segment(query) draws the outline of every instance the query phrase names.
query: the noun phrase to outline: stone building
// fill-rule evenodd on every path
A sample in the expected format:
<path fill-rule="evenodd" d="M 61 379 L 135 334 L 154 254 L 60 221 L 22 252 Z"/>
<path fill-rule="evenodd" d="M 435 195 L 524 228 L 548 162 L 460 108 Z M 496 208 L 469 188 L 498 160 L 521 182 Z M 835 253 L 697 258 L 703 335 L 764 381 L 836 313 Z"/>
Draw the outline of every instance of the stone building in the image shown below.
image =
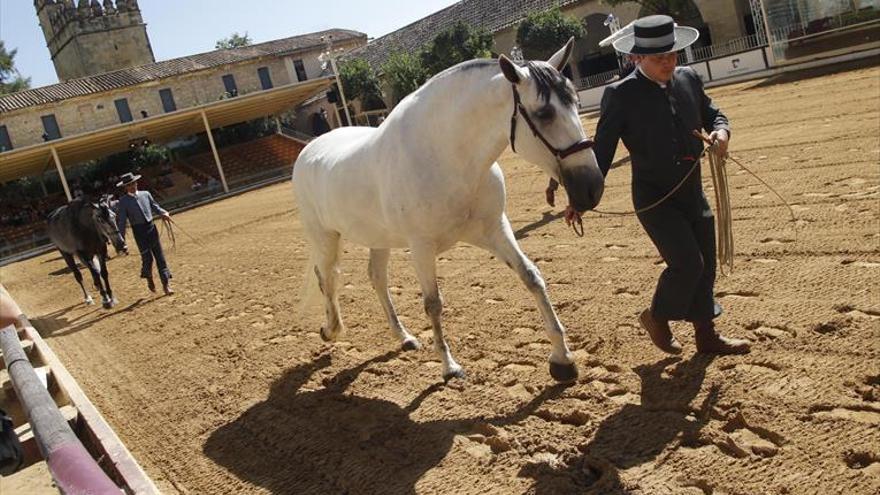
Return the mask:
<path fill-rule="evenodd" d="M 102 4 L 95 0 L 80 0 L 78 8 L 72 0 L 35 0 L 35 6 L 39 20 L 56 72 L 60 81 L 151 63 L 155 60 L 137 0 L 117 0 L 115 6 L 112 0 L 104 0 Z"/>

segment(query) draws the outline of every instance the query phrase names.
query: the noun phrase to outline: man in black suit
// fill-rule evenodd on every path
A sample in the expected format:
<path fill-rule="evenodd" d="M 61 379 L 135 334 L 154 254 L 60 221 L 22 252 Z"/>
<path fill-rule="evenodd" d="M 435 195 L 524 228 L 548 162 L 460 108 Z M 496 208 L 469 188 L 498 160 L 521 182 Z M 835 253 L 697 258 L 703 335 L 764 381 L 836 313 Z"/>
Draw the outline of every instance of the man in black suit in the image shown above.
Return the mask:
<path fill-rule="evenodd" d="M 662 203 L 638 214 L 638 218 L 667 265 L 658 282 L 651 306 L 641 313 L 640 322 L 656 346 L 665 352 L 676 354 L 681 352 L 681 346 L 672 333 L 668 322 L 675 320 L 684 320 L 694 323 L 697 350 L 704 353 L 737 354 L 749 352 L 749 341 L 723 337 L 716 331 L 713 319 L 721 313 L 713 297 L 716 268 L 716 250 L 714 217 L 702 189 L 700 166 L 697 162 L 703 151 L 703 141 L 691 134 L 695 130 L 706 130 L 720 155 L 726 154 L 730 134 L 728 120 L 705 93 L 701 77 L 691 68 L 677 66 L 677 52 L 695 41 L 700 34 L 693 28 L 676 26 L 672 18 L 658 15 L 638 19 L 633 26 L 633 32 L 614 41 L 615 50 L 631 55 L 638 67 L 629 75 L 606 89 L 601 102 L 601 114 L 596 135 L 595 154 L 601 170 L 607 175 L 620 138 L 628 149 L 632 163 L 632 193 L 634 206 L 638 210 L 656 203 L 681 183 L 681 187 Z M 553 199 L 548 190 L 547 200 Z"/>

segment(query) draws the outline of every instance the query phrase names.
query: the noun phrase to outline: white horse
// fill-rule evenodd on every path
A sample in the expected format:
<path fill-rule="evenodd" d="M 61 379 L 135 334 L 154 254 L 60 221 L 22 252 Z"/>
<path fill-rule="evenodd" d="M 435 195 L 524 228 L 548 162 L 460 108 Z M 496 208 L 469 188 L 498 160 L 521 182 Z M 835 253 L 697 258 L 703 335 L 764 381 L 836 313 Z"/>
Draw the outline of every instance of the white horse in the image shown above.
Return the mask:
<path fill-rule="evenodd" d="M 577 369 L 565 340 L 565 332 L 547 296 L 545 284 L 537 268 L 520 250 L 504 210 L 506 195 L 502 172 L 496 160 L 508 144 L 523 157 L 565 186 L 571 207 L 581 213 L 599 203 L 605 183 L 578 115 L 574 86 L 558 72 L 567 63 L 573 44 L 572 39 L 546 62 L 529 62 L 519 67 L 503 55 L 497 60 L 477 60 L 461 63 L 439 74 L 402 101 L 378 128 L 352 127 L 339 128 L 310 142 L 296 160 L 292 178 L 304 230 L 311 246 L 315 274 L 325 302 L 326 320 L 320 336 L 334 342 L 344 329 L 337 300 L 337 268 L 341 237 L 370 248 L 369 276 L 394 333 L 406 351 L 420 348 L 420 342 L 399 322 L 386 284 L 390 248 L 409 248 L 424 300 L 424 308 L 432 323 L 435 348 L 441 358 L 443 379 L 465 376 L 451 354 L 441 330 L 441 302 L 436 275 L 435 258 L 461 241 L 486 249 L 514 270 L 537 301 L 553 349 L 549 358 L 551 375 L 558 381 L 569 382 L 577 379 Z"/>

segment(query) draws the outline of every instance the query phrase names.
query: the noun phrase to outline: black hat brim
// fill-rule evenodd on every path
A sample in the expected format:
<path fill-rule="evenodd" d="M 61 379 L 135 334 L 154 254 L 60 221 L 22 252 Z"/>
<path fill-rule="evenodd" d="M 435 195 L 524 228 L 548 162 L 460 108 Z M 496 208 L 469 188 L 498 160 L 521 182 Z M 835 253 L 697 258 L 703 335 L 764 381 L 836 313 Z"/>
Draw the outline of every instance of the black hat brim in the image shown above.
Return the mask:
<path fill-rule="evenodd" d="M 694 43 L 699 37 L 699 31 L 694 28 L 686 26 L 675 26 L 675 44 L 666 46 L 653 48 L 640 47 L 635 45 L 635 34 L 631 33 L 621 37 L 613 42 L 614 49 L 619 52 L 627 54 L 638 55 L 660 54 L 674 52 L 684 49 Z"/>

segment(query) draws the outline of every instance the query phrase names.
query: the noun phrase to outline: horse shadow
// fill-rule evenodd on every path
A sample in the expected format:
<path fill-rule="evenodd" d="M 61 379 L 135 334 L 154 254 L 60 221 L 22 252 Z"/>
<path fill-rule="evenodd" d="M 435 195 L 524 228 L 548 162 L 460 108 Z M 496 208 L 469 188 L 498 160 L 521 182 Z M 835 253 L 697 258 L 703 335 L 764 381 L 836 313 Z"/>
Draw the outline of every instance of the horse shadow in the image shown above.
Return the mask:
<path fill-rule="evenodd" d="M 579 448 L 582 454 L 558 469 L 547 468 L 533 472 L 523 471 L 519 475 L 535 478 L 534 494 L 581 493 L 628 493 L 632 491 L 618 478 L 619 471 L 651 462 L 676 439 L 686 445 L 696 444 L 701 429 L 709 422 L 709 413 L 718 396 L 718 385 L 711 386 L 706 398 L 698 408 L 691 407 L 691 402 L 699 393 L 705 378 L 706 370 L 715 356 L 696 354 L 688 362 L 671 357 L 653 364 L 640 366 L 634 369 L 641 379 L 641 404 L 627 404 L 603 421 L 590 441 Z M 664 370 L 678 361 L 671 373 L 664 376 Z"/>
<path fill-rule="evenodd" d="M 330 365 L 330 355 L 324 355 L 312 362 L 290 369 L 272 385 L 268 398 L 242 413 L 238 418 L 214 431 L 203 446 L 203 453 L 239 478 L 276 494 L 332 493 L 337 494 L 373 493 L 394 494 L 414 494 L 417 482 L 426 472 L 439 464 L 451 449 L 456 435 L 472 432 L 475 425 L 488 423 L 499 426 L 519 422 L 534 412 L 544 401 L 560 395 L 564 386 L 549 387 L 527 404 L 508 416 L 490 419 L 478 418 L 453 419 L 419 422 L 409 417 L 427 397 L 444 387 L 441 383 L 430 386 L 405 407 L 383 399 L 363 397 L 345 392 L 347 387 L 369 366 L 392 359 L 399 351 L 381 355 L 323 381 L 325 388 L 318 390 L 300 390 L 312 374 Z"/>
<path fill-rule="evenodd" d="M 65 316 L 70 310 L 82 305 L 82 303 L 44 315 L 30 319 L 35 329 L 37 329 L 42 337 L 58 337 L 78 332 L 87 328 L 100 321 L 117 314 L 128 312 L 151 302 L 157 298 L 146 298 L 142 297 L 122 308 L 117 310 L 107 310 L 98 305 L 93 309 L 70 319 Z M 99 313 L 95 318 L 86 319 L 87 317 L 95 315 Z"/>
<path fill-rule="evenodd" d="M 552 213 L 548 211 L 544 211 L 540 220 L 526 225 L 515 231 L 513 236 L 518 240 L 528 237 L 530 232 L 561 218 L 564 216 L 564 210 L 557 213 Z"/>

